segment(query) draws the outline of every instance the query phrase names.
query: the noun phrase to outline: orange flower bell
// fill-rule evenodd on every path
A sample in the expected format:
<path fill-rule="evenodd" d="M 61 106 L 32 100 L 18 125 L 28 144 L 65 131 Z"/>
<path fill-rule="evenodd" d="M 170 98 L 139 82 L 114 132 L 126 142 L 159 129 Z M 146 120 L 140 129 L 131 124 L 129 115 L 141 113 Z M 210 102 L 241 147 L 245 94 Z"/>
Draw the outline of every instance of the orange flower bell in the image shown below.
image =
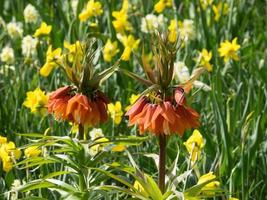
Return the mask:
<path fill-rule="evenodd" d="M 129 116 L 129 125 L 138 124 L 141 135 L 146 131 L 158 135 L 163 134 L 168 135 L 177 133 L 181 136 L 183 136 L 185 130 L 191 128 L 195 128 L 199 126 L 199 115 L 196 111 L 189 107 L 185 106 L 185 96 L 183 95 L 182 88 L 177 88 L 175 91 L 175 101 L 173 97 L 166 98 L 166 100 L 157 103 L 151 101 L 147 96 L 143 96 L 138 99 L 134 105 L 130 108 L 126 114 L 126 116 Z"/>
<path fill-rule="evenodd" d="M 49 113 L 53 113 L 56 119 L 67 120 L 72 122 L 76 124 L 92 126 L 96 126 L 100 123 L 107 121 L 108 117 L 107 112 L 107 105 L 109 102 L 106 96 L 102 92 L 97 90 L 92 96 L 92 98 L 89 98 L 85 95 L 78 93 L 74 94 L 74 92 L 70 86 L 66 86 L 58 89 L 50 94 L 48 103 L 47 107 Z"/>

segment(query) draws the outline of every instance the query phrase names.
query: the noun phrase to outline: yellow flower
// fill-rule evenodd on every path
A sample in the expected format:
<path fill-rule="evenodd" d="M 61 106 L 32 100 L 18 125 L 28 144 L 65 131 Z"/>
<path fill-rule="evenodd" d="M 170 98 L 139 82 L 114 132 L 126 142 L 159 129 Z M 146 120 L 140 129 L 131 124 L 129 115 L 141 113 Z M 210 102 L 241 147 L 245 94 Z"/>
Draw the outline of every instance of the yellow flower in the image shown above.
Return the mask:
<path fill-rule="evenodd" d="M 201 8 L 202 6 L 203 10 L 206 10 L 207 7 L 211 5 L 212 5 L 213 0 L 200 0 Z"/>
<path fill-rule="evenodd" d="M 60 48 L 58 48 L 52 51 L 52 47 L 51 44 L 48 48 L 46 55 L 46 62 L 42 67 L 40 70 L 40 74 L 45 77 L 49 75 L 53 69 L 54 68 L 60 64 L 62 60 L 62 54 L 61 56 L 62 49 Z"/>
<path fill-rule="evenodd" d="M 164 12 L 162 11 L 167 7 L 172 7 L 172 0 L 159 0 L 154 6 L 154 10 L 158 13 Z"/>
<path fill-rule="evenodd" d="M 121 10 L 117 11 L 113 11 L 112 14 L 112 16 L 116 19 L 112 21 L 112 23 L 117 33 L 124 33 L 126 31 L 130 31 L 132 30 L 132 26 L 130 22 L 128 21 L 128 17 L 127 13 L 129 5 L 128 0 L 124 0 L 123 3 Z"/>
<path fill-rule="evenodd" d="M 215 21 L 219 21 L 221 14 L 222 13 L 223 15 L 227 15 L 229 10 L 229 5 L 225 2 L 223 5 L 223 11 L 222 8 L 222 2 L 220 2 L 216 5 L 218 6 L 214 5 L 212 7 L 213 11 L 215 16 L 214 17 Z"/>
<path fill-rule="evenodd" d="M 220 48 L 218 50 L 220 54 L 221 57 L 224 57 L 224 61 L 227 62 L 230 60 L 228 59 L 234 59 L 232 60 L 238 61 L 239 59 L 238 54 L 237 56 L 237 52 L 240 48 L 240 46 L 237 42 L 237 37 L 236 37 L 231 41 L 233 42 L 230 42 L 227 40 L 223 42 L 220 44 Z"/>
<path fill-rule="evenodd" d="M 212 56 L 212 52 L 210 51 L 211 52 L 206 51 L 208 50 L 204 48 L 204 50 L 203 48 L 199 55 L 198 62 L 199 60 L 199 64 L 201 67 L 205 67 L 207 70 L 207 71 L 211 72 L 212 70 L 212 65 L 210 63 Z"/>
<path fill-rule="evenodd" d="M 32 113 L 36 113 L 38 112 L 42 115 L 44 115 L 46 112 L 45 104 L 46 105 L 48 101 L 48 97 L 40 88 L 36 88 L 34 91 L 30 91 L 25 95 L 27 95 L 26 99 L 23 103 L 24 106 L 30 109 Z"/>
<path fill-rule="evenodd" d="M 113 103 L 108 104 L 108 110 L 112 119 L 114 120 L 114 123 L 118 125 L 121 122 L 123 113 L 122 110 L 121 102 L 117 101 L 114 105 Z"/>
<path fill-rule="evenodd" d="M 83 10 L 79 15 L 80 22 L 81 21 L 86 21 L 89 17 L 96 16 L 94 17 L 101 15 L 103 12 L 101 3 L 97 1 L 96 2 L 93 0 L 89 0 L 87 4 L 86 9 Z"/>
<path fill-rule="evenodd" d="M 213 181 L 209 183 L 204 186 L 201 190 L 202 192 L 208 194 L 206 193 L 210 193 L 211 190 L 215 190 L 216 189 L 220 186 L 220 182 L 218 181 Z M 209 173 L 202 175 L 199 179 L 197 183 L 197 184 L 201 184 L 216 178 L 216 176 L 212 173 L 214 172 L 209 172 Z"/>
<path fill-rule="evenodd" d="M 89 153 L 91 156 L 95 156 L 98 152 L 103 151 L 104 147 L 108 144 L 106 143 L 110 141 L 106 138 L 104 137 L 100 138 L 94 141 L 97 143 L 98 143 L 100 144 L 96 144 L 90 147 L 89 149 Z"/>
<path fill-rule="evenodd" d="M 39 28 L 35 31 L 34 36 L 35 37 L 39 37 L 44 35 L 48 35 L 51 31 L 52 30 L 52 26 L 50 25 L 48 25 L 44 22 L 42 22 Z"/>
<path fill-rule="evenodd" d="M 132 94 L 130 98 L 129 99 L 130 105 L 125 108 L 125 109 L 127 112 L 136 101 L 140 96 L 140 94 L 134 95 L 136 94 Z"/>
<path fill-rule="evenodd" d="M 15 144 L 12 142 L 8 142 L 7 144 L 7 139 L 5 137 L 1 137 L 0 135 L 0 164 L 2 161 L 3 166 L 3 170 L 6 172 L 8 172 L 12 169 L 13 165 L 13 160 L 15 159 L 19 159 L 21 155 L 21 151 L 20 150 L 16 148 Z"/>
<path fill-rule="evenodd" d="M 7 157 L 4 161 L 3 159 L 3 169 L 5 172 L 9 172 L 13 167 L 13 163 L 10 158 L 11 157 Z"/>
<path fill-rule="evenodd" d="M 170 25 L 168 27 L 169 32 L 168 36 L 168 40 L 173 43 L 177 40 L 178 32 L 178 30 L 177 21 L 174 19 L 170 21 Z"/>
<path fill-rule="evenodd" d="M 24 150 L 25 157 L 26 156 L 28 158 L 32 157 L 36 157 L 40 155 L 42 151 L 40 150 L 38 146 L 31 146 L 27 148 Z"/>
<path fill-rule="evenodd" d="M 67 58 L 68 56 L 68 61 L 72 63 L 73 62 L 75 61 L 80 62 L 82 61 L 84 53 L 83 48 L 83 46 L 80 41 L 76 41 L 76 42 L 72 44 L 68 43 L 70 42 L 64 41 L 64 48 L 68 49 Z"/>
<path fill-rule="evenodd" d="M 201 149 L 203 149 L 204 145 L 204 141 L 202 136 L 200 132 L 198 130 L 194 130 L 193 133 L 184 144 L 185 145 L 187 150 L 190 154 L 191 158 L 191 160 L 193 163 L 196 162 L 199 157 L 200 157 Z"/>
<path fill-rule="evenodd" d="M 5 137 L 0 136 L 0 145 L 6 143 L 7 142 L 7 138 Z"/>
<path fill-rule="evenodd" d="M 125 150 L 126 148 L 126 146 L 122 144 L 119 144 L 117 145 L 113 147 L 112 147 L 111 151 L 116 152 L 121 152 Z"/>
<path fill-rule="evenodd" d="M 107 62 L 111 62 L 112 59 L 119 51 L 117 47 L 118 43 L 117 45 L 117 41 L 111 42 L 111 41 L 109 38 L 108 40 L 104 47 L 103 52 L 103 56 L 105 61 Z"/>
<path fill-rule="evenodd" d="M 137 49 L 140 42 L 140 39 L 135 40 L 134 36 L 133 35 L 125 36 L 118 35 L 119 40 L 123 43 L 124 49 L 123 54 L 121 56 L 122 60 L 127 61 L 129 60 L 130 56 L 132 51 Z"/>
<path fill-rule="evenodd" d="M 229 200 L 240 200 L 238 198 L 230 197 Z"/>

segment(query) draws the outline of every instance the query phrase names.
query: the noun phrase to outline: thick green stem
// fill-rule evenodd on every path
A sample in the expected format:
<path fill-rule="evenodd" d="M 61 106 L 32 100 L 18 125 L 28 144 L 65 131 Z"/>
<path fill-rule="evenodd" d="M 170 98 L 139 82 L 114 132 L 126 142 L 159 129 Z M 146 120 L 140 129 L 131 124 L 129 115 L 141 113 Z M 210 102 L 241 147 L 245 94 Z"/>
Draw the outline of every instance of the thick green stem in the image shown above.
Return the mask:
<path fill-rule="evenodd" d="M 84 126 L 80 124 L 79 123 L 78 137 L 79 140 L 82 140 L 84 137 Z"/>
<path fill-rule="evenodd" d="M 162 193 L 163 195 L 165 191 L 165 172 L 166 156 L 166 138 L 165 134 L 160 134 L 159 137 L 160 152 L 159 155 L 159 170 L 158 185 Z"/>

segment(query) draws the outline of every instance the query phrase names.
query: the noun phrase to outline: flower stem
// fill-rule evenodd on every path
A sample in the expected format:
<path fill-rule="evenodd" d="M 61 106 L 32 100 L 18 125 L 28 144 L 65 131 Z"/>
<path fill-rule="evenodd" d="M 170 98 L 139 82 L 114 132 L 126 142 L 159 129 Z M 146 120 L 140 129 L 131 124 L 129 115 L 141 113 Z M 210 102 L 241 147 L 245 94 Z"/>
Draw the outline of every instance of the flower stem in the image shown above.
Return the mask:
<path fill-rule="evenodd" d="M 78 137 L 79 140 L 82 140 L 84 137 L 84 126 L 80 124 L 79 123 Z"/>
<path fill-rule="evenodd" d="M 162 193 L 163 195 L 165 191 L 165 171 L 166 155 L 166 138 L 165 134 L 160 134 L 159 137 L 160 152 L 159 155 L 159 170 L 158 185 Z"/>

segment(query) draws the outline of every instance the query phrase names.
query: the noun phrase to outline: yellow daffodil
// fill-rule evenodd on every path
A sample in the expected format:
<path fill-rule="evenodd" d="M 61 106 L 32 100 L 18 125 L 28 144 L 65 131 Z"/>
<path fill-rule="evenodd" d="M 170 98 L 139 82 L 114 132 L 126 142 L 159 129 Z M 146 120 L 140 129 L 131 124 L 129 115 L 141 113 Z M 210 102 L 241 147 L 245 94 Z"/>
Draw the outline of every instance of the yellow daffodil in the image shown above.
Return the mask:
<path fill-rule="evenodd" d="M 51 44 L 48 48 L 46 55 L 46 62 L 40 70 L 40 74 L 45 77 L 49 75 L 53 69 L 54 68 L 59 65 L 62 61 L 62 54 L 61 56 L 62 49 L 60 48 L 58 48 L 52 51 L 52 47 Z"/>
<path fill-rule="evenodd" d="M 44 115 L 46 112 L 46 107 L 45 107 L 48 101 L 48 97 L 40 88 L 36 88 L 34 91 L 30 91 L 25 95 L 27 95 L 26 99 L 23 103 L 24 106 L 30 109 L 32 113 L 41 113 L 39 114 Z"/>
<path fill-rule="evenodd" d="M 5 137 L 0 136 L 0 145 L 6 143 L 7 142 L 7 138 Z"/>
<path fill-rule="evenodd" d="M 238 198 L 230 197 L 229 200 L 240 200 Z"/>
<path fill-rule="evenodd" d="M 111 151 L 116 152 L 121 152 L 125 150 L 126 148 L 126 146 L 122 144 L 117 144 L 119 145 L 114 145 L 116 146 L 112 147 Z"/>
<path fill-rule="evenodd" d="M 32 157 L 36 157 L 40 155 L 42 151 L 40 150 L 38 146 L 31 146 L 27 148 L 24 150 L 25 157 L 26 156 L 28 158 Z"/>
<path fill-rule="evenodd" d="M 140 40 L 138 39 L 136 40 L 133 35 L 125 36 L 118 35 L 119 40 L 121 41 L 124 47 L 123 55 L 122 53 L 121 59 L 125 61 L 128 61 L 131 55 L 132 51 L 137 49 L 140 42 Z"/>
<path fill-rule="evenodd" d="M 231 41 L 233 42 L 230 42 L 227 40 L 223 42 L 220 44 L 220 48 L 218 50 L 221 57 L 224 57 L 224 61 L 227 62 L 231 59 L 236 60 L 234 61 L 238 61 L 239 59 L 238 54 L 237 56 L 237 52 L 240 48 L 240 46 L 237 42 L 237 37 L 236 37 Z"/>
<path fill-rule="evenodd" d="M 222 6 L 222 2 L 220 2 L 216 5 L 213 5 L 212 8 L 214 13 L 214 17 L 215 21 L 219 21 L 221 14 L 222 12 L 222 15 L 227 15 L 229 10 L 229 5 L 225 2 Z M 222 11 L 222 7 L 223 5 L 223 9 Z"/>
<path fill-rule="evenodd" d="M 83 48 L 83 46 L 80 41 L 76 41 L 76 42 L 72 44 L 68 43 L 70 42 L 64 41 L 64 49 L 65 47 L 68 51 L 67 55 L 68 59 L 68 61 L 72 63 L 72 62 L 76 61 L 77 62 L 81 62 L 83 58 L 84 53 Z"/>
<path fill-rule="evenodd" d="M 128 0 L 124 0 L 123 3 L 121 10 L 117 11 L 113 11 L 112 14 L 112 16 L 116 19 L 112 21 L 112 23 L 117 33 L 124 33 L 126 31 L 130 31 L 132 30 L 132 26 L 130 22 L 128 20 L 128 15 L 127 13 L 129 5 Z"/>
<path fill-rule="evenodd" d="M 35 31 L 34 36 L 34 37 L 38 37 L 42 36 L 47 35 L 51 32 L 52 28 L 52 26 L 50 25 L 48 25 L 44 22 L 42 22 L 39 28 Z"/>
<path fill-rule="evenodd" d="M 120 124 L 120 121 L 121 123 L 123 113 L 122 110 L 121 102 L 117 101 L 114 105 L 113 103 L 108 104 L 108 109 L 109 113 L 115 124 L 118 124 L 116 125 Z"/>
<path fill-rule="evenodd" d="M 10 157 L 6 157 L 6 158 L 2 160 L 3 164 L 3 169 L 5 172 L 9 172 L 13 167 L 13 163 Z"/>
<path fill-rule="evenodd" d="M 101 3 L 98 1 L 97 1 L 92 0 L 88 1 L 86 8 L 79 14 L 79 16 L 80 21 L 85 21 L 89 18 L 94 16 L 95 17 L 101 15 L 103 12 Z"/>
<path fill-rule="evenodd" d="M 209 183 L 204 186 L 201 190 L 203 193 L 209 194 L 212 193 L 212 190 L 216 190 L 220 186 L 220 182 L 218 181 L 213 181 Z M 208 181 L 215 179 L 217 177 L 212 173 L 214 172 L 209 172 L 209 173 L 202 175 L 199 179 L 197 183 L 197 184 L 201 184 Z"/>
<path fill-rule="evenodd" d="M 158 13 L 159 13 L 163 12 L 166 7 L 172 7 L 172 0 L 159 0 L 154 6 L 154 10 Z"/>
<path fill-rule="evenodd" d="M 112 59 L 119 51 L 117 47 L 118 43 L 117 45 L 117 41 L 111 42 L 111 41 L 109 38 L 108 40 L 104 47 L 103 52 L 103 56 L 105 61 L 107 62 L 111 62 Z"/>
<path fill-rule="evenodd" d="M 198 130 L 194 130 L 193 133 L 184 144 L 185 145 L 187 150 L 190 154 L 191 160 L 193 163 L 197 161 L 197 159 L 199 159 L 201 152 L 204 146 L 204 140 L 201 134 Z"/>
<path fill-rule="evenodd" d="M 207 7 L 211 5 L 212 5 L 213 1 L 214 0 L 200 0 L 200 3 L 203 10 L 206 10 Z"/>
<path fill-rule="evenodd" d="M 178 32 L 178 30 L 177 21 L 174 19 L 170 21 L 170 25 L 168 27 L 169 32 L 168 36 L 168 40 L 173 43 L 177 40 Z"/>
<path fill-rule="evenodd" d="M 20 150 L 16 148 L 15 144 L 12 142 L 7 142 L 7 139 L 4 137 L 0 136 L 1 141 L 0 144 L 0 163 L 2 163 L 3 170 L 6 172 L 9 172 L 13 167 L 13 160 L 18 159 L 19 159 L 21 155 L 21 151 Z"/>
<path fill-rule="evenodd" d="M 199 54 L 198 63 L 199 61 L 199 66 L 204 67 L 208 70 L 207 71 L 211 72 L 212 70 L 212 64 L 211 66 L 210 62 L 212 58 L 212 52 L 206 51 L 208 50 L 204 48 Z"/>
<path fill-rule="evenodd" d="M 135 95 L 137 94 L 132 94 L 130 98 L 129 99 L 130 105 L 125 108 L 125 109 L 127 112 L 136 101 L 140 96 L 140 94 Z"/>

